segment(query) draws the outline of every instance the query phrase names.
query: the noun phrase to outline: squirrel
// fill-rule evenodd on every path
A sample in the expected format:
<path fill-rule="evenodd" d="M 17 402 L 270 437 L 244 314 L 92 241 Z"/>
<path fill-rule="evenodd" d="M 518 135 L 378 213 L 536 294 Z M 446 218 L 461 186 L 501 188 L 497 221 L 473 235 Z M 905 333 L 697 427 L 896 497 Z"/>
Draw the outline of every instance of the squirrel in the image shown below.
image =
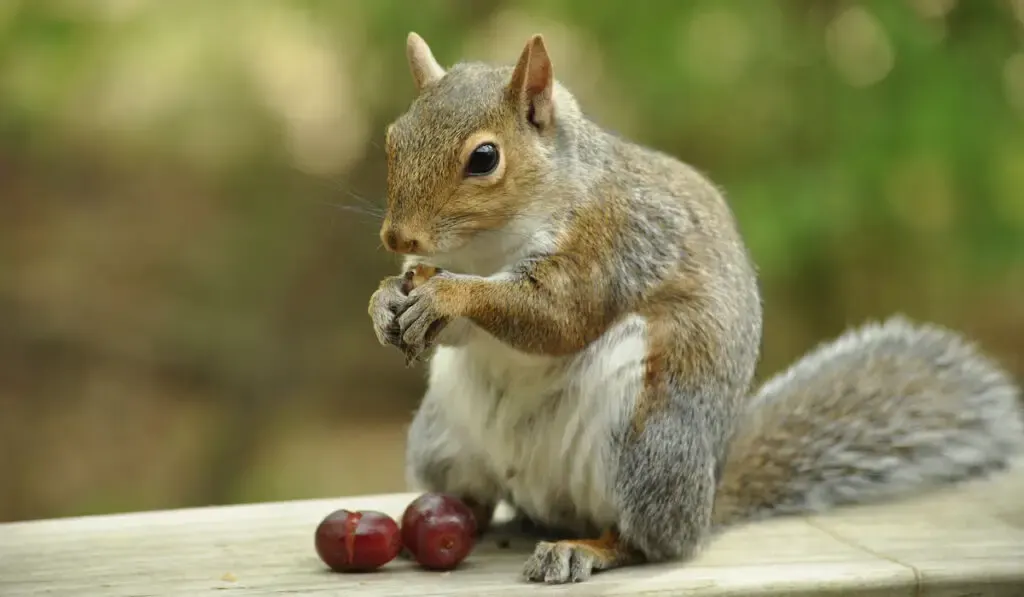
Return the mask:
<path fill-rule="evenodd" d="M 770 516 L 819 512 L 836 507 L 894 498 L 1004 470 L 1024 448 L 1024 419 L 1019 388 L 999 365 L 956 332 L 897 316 L 849 330 L 751 391 L 762 339 L 762 303 L 756 271 L 724 194 L 707 177 L 678 159 L 611 134 L 584 115 L 574 96 L 555 77 L 543 36 L 531 36 L 514 67 L 463 61 L 444 69 L 421 36 L 410 32 L 405 51 L 417 93 L 410 107 L 386 128 L 387 206 L 379 236 L 387 250 L 403 257 L 402 274 L 385 278 L 369 300 L 368 312 L 380 343 L 400 348 L 411 365 L 431 352 L 426 392 L 408 427 L 407 478 L 413 488 L 456 495 L 472 506 L 480 528 L 487 528 L 497 504 L 506 501 L 523 520 L 568 533 L 562 540 L 539 542 L 521 570 L 526 580 L 558 584 L 585 581 L 595 572 L 641 563 L 692 559 L 719 530 Z"/>

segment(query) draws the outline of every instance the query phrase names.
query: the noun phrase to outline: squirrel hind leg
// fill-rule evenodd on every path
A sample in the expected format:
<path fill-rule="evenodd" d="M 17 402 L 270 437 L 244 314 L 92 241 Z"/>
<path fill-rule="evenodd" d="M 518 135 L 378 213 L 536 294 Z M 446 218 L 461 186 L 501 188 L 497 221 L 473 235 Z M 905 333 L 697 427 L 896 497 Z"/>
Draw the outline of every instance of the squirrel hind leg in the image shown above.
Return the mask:
<path fill-rule="evenodd" d="M 700 432 L 713 426 L 709 421 L 701 419 L 700 410 L 674 405 L 654 414 L 646 414 L 642 428 L 633 429 L 623 444 L 615 490 L 620 509 L 618 529 L 623 546 L 644 561 L 651 562 L 689 559 L 703 547 L 711 533 L 712 513 L 719 469 L 715 450 L 706 433 Z"/>
<path fill-rule="evenodd" d="M 608 501 L 614 505 L 615 513 L 600 524 L 610 524 L 596 539 L 579 539 L 540 543 L 524 568 L 524 576 L 535 582 L 559 583 L 584 581 L 591 573 L 646 563 L 690 559 L 705 545 L 711 533 L 712 513 L 721 457 L 713 433 L 725 415 L 717 409 L 728 400 L 724 395 L 706 395 L 718 391 L 714 385 L 704 385 L 706 404 L 675 388 L 644 388 L 645 399 L 637 401 L 631 417 L 624 418 L 612 434 L 616 439 Z M 670 397 L 661 391 L 680 393 Z"/>

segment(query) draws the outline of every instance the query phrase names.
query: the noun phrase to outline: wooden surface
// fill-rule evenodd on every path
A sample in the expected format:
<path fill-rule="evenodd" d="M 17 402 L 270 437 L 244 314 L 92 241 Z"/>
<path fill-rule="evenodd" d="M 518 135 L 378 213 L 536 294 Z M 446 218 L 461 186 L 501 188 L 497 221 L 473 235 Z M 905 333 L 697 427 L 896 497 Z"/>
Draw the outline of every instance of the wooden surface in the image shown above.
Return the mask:
<path fill-rule="evenodd" d="M 368 595 L 516 595 L 528 593 L 599 595 L 864 595 L 927 596 L 982 595 L 1024 596 L 1024 469 L 987 481 L 896 504 L 850 509 L 824 516 L 766 521 L 731 530 L 716 539 L 700 557 L 685 565 L 656 565 L 600 573 L 584 584 L 556 587 L 526 584 L 519 579 L 519 569 L 532 544 L 524 538 L 503 549 L 486 537 L 460 569 L 449 573 L 423 572 L 407 561 L 397 560 L 374 573 L 345 575 L 327 572 L 313 551 L 313 530 L 321 518 L 334 508 L 373 508 L 398 516 L 412 495 L 346 498 L 40 521 L 0 525 L 0 596 L 70 595 L 103 597 L 140 596 Z"/>

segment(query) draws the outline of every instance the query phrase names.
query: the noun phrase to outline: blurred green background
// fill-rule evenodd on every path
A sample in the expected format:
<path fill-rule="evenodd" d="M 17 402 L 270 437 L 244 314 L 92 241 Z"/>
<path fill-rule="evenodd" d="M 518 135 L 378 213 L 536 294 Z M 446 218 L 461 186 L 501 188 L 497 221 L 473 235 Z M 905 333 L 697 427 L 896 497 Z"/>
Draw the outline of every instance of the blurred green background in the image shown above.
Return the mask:
<path fill-rule="evenodd" d="M 139 0 L 5 0 L 0 3 L 0 520 L 402 490 L 403 433 L 423 386 L 423 368 L 405 369 L 399 353 L 377 346 L 365 310 L 377 280 L 396 271 L 397 262 L 378 248 L 376 211 L 383 205 L 383 129 L 414 96 L 403 47 L 409 29 L 424 35 L 444 65 L 463 58 L 513 63 L 530 33 L 546 34 L 557 72 L 598 122 L 679 156 L 706 172 L 728 192 L 763 278 L 766 322 L 762 375 L 772 372 L 847 325 L 897 312 L 965 330 L 1019 376 L 1024 372 L 1024 1 L 972 0 L 609 2 L 594 0 L 493 1 Z"/>

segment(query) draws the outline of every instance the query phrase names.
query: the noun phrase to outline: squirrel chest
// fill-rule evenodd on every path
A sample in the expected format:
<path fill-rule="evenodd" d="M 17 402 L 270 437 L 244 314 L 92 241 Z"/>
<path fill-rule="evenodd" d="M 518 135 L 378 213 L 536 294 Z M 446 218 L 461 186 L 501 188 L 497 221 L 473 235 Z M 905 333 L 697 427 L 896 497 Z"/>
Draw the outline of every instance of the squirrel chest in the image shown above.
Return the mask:
<path fill-rule="evenodd" d="M 646 350 L 646 322 L 639 316 L 626 317 L 580 353 L 565 358 L 528 355 L 508 347 L 480 330 L 474 330 L 469 341 L 459 347 L 439 347 L 430 364 L 430 397 L 442 401 L 456 433 L 486 466 L 511 503 L 536 520 L 568 527 L 584 524 L 604 526 L 617 520 L 612 496 L 617 468 L 614 446 L 630 426 L 643 385 Z"/>

